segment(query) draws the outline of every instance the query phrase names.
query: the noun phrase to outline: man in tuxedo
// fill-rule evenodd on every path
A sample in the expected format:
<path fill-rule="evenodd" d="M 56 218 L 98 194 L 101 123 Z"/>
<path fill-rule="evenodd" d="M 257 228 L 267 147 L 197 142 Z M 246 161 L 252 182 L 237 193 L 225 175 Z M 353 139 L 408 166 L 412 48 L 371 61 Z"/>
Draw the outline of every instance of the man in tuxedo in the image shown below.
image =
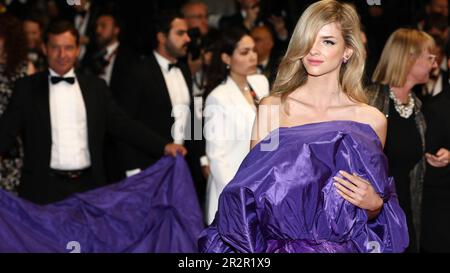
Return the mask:
<path fill-rule="evenodd" d="M 236 14 L 221 18 L 219 25 L 221 29 L 240 27 L 244 28 L 250 31 L 255 27 L 263 25 L 269 26 L 273 31 L 276 36 L 275 37 L 276 46 L 282 48 L 287 48 L 289 38 L 289 34 L 283 14 L 272 14 L 272 11 L 268 11 L 268 14 L 264 14 L 261 5 L 262 4 L 260 0 L 238 0 L 240 9 Z"/>
<path fill-rule="evenodd" d="M 111 10 L 105 10 L 100 12 L 96 21 L 95 36 L 95 50 L 92 52 L 88 52 L 86 58 L 83 59 L 81 70 L 86 73 L 94 75 L 106 81 L 113 95 L 120 92 L 121 86 L 127 88 L 126 78 L 125 76 L 130 68 L 138 61 L 139 57 L 136 53 L 119 41 L 119 37 L 121 32 L 121 24 L 117 16 Z M 107 174 L 108 182 L 116 182 L 123 178 L 120 176 L 118 164 L 116 157 L 117 149 L 114 138 L 107 136 L 105 146 L 105 166 Z"/>
<path fill-rule="evenodd" d="M 99 10 L 103 7 L 103 3 L 99 1 L 84 0 L 80 0 L 80 3 L 72 6 L 72 10 L 70 16 L 73 17 L 73 23 L 75 27 L 78 31 L 80 35 L 80 53 L 77 60 L 81 61 L 85 58 L 89 58 L 88 54 L 91 52 L 94 47 L 95 43 L 95 35 L 96 19 L 97 19 Z"/>
<path fill-rule="evenodd" d="M 155 16 L 154 29 L 154 51 L 134 67 L 129 75 L 129 80 L 125 81 L 127 85 L 114 95 L 119 105 L 134 119 L 141 122 L 162 136 L 166 141 L 184 145 L 188 150 L 187 161 L 189 165 L 201 200 L 203 199 L 205 184 L 202 178 L 202 171 L 200 165 L 200 159 L 204 152 L 203 142 L 193 140 L 202 138 L 202 125 L 193 121 L 194 111 L 194 101 L 192 93 L 192 78 L 187 64 L 179 61 L 179 59 L 186 57 L 188 45 L 191 40 L 188 34 L 188 27 L 185 19 L 176 12 L 166 12 Z M 123 176 L 129 176 L 141 171 L 143 167 L 154 162 L 157 159 L 123 143 L 118 143 L 119 151 L 118 161 L 120 161 L 122 166 L 121 171 Z"/>
<path fill-rule="evenodd" d="M 137 62 L 139 58 L 137 53 L 136 53 L 119 40 L 121 32 L 121 24 L 118 18 L 113 12 L 108 11 L 104 11 L 99 13 L 96 23 L 95 32 L 95 50 L 89 54 L 82 66 L 82 71 L 95 75 L 105 80 L 109 87 L 112 93 L 118 92 L 119 87 L 127 83 L 119 83 L 125 79 L 124 74 L 127 74 L 128 70 Z"/>
<path fill-rule="evenodd" d="M 86 191 L 105 184 L 103 157 L 103 146 L 106 133 L 112 135 L 157 158 L 165 154 L 175 155 L 179 152 L 184 155 L 186 151 L 183 146 L 171 143 L 142 125 L 129 118 L 111 99 L 108 88 L 103 80 L 73 72 L 80 49 L 80 38 L 77 30 L 68 22 L 58 22 L 51 25 L 45 38 L 43 49 L 49 65 L 49 70 L 17 81 L 10 105 L 0 121 L 0 155 L 5 153 L 18 135 L 22 136 L 24 143 L 24 163 L 21 184 L 18 190 L 20 196 L 38 204 L 45 204 L 61 200 L 74 193 Z"/>
<path fill-rule="evenodd" d="M 204 87 L 206 83 L 206 71 L 211 61 L 212 51 L 212 46 L 220 34 L 217 29 L 211 29 L 208 24 L 208 7 L 203 1 L 190 1 L 181 7 L 181 13 L 185 19 L 188 26 L 188 30 L 191 41 L 186 60 L 190 69 L 192 80 L 192 96 L 194 109 L 192 113 L 194 120 L 198 124 L 203 124 Z M 209 161 L 206 156 L 205 148 L 206 144 L 204 139 L 195 141 L 196 151 L 199 155 L 203 155 L 200 160 L 201 164 L 202 176 L 195 177 L 199 185 L 203 185 L 197 190 L 202 191 L 205 184 L 210 173 Z M 198 195 L 203 196 L 203 194 Z"/>
<path fill-rule="evenodd" d="M 275 51 L 274 46 L 274 38 L 272 33 L 269 27 L 265 26 L 259 26 L 252 29 L 251 35 L 255 42 L 255 49 L 258 55 L 258 65 L 257 67 L 258 73 L 265 75 L 268 79 L 271 87 L 275 80 L 280 58 L 279 54 Z"/>

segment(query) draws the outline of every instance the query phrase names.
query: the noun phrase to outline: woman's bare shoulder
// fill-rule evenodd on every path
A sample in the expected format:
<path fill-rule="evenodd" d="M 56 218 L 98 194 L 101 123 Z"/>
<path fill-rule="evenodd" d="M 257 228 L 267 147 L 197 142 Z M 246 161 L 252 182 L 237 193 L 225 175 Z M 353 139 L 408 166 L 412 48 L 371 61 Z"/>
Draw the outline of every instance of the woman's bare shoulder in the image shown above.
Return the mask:
<path fill-rule="evenodd" d="M 384 114 L 376 108 L 366 104 L 361 103 L 358 108 L 356 115 L 359 122 L 367 124 L 371 126 L 373 130 L 377 133 L 382 143 L 384 144 L 386 136 L 387 126 L 387 120 Z"/>
<path fill-rule="evenodd" d="M 280 94 L 272 94 L 268 96 L 263 98 L 260 103 L 260 105 L 268 106 L 275 105 L 281 105 L 282 99 L 282 95 Z"/>
<path fill-rule="evenodd" d="M 269 134 L 270 132 L 279 127 L 279 115 L 280 111 L 281 99 L 282 95 L 276 94 L 272 94 L 262 99 L 258 107 L 257 116 L 253 128 L 252 136 L 251 147 L 252 148 Z"/>
<path fill-rule="evenodd" d="M 367 120 L 368 123 L 372 122 L 376 124 L 382 124 L 387 123 L 387 120 L 384 114 L 375 107 L 371 106 L 367 104 L 361 103 L 358 107 L 358 116 L 362 119 Z"/>

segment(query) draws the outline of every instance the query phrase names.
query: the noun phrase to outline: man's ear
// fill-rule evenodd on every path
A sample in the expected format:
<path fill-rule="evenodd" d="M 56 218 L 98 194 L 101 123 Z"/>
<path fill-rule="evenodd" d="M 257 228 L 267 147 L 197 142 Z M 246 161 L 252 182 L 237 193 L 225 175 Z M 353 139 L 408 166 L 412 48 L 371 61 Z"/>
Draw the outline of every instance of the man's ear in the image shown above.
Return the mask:
<path fill-rule="evenodd" d="M 119 27 L 115 27 L 114 30 L 114 34 L 118 36 L 117 37 L 119 36 L 121 29 Z"/>
<path fill-rule="evenodd" d="M 165 34 L 162 32 L 158 32 L 156 35 L 157 41 L 159 45 L 165 44 L 165 43 L 167 39 L 166 34 Z"/>
<path fill-rule="evenodd" d="M 77 53 L 76 52 L 77 60 L 79 56 L 81 51 L 80 45 L 77 45 L 76 49 Z"/>

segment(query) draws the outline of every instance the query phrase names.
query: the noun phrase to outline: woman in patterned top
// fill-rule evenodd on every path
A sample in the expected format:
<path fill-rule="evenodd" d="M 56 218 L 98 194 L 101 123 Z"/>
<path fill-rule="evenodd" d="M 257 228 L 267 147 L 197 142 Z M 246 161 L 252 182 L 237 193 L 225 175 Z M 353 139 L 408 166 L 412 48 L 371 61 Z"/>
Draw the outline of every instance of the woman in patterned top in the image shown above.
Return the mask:
<path fill-rule="evenodd" d="M 34 69 L 32 65 L 27 62 L 27 54 L 26 41 L 21 22 L 13 16 L 3 13 L 0 17 L 0 117 L 3 115 L 10 101 L 12 94 L 15 81 L 20 78 L 33 73 Z M 20 170 L 22 166 L 23 154 L 21 140 L 17 138 L 17 143 L 9 152 L 7 156 L 0 158 L 0 188 L 13 192 L 15 192 L 20 180 Z"/>

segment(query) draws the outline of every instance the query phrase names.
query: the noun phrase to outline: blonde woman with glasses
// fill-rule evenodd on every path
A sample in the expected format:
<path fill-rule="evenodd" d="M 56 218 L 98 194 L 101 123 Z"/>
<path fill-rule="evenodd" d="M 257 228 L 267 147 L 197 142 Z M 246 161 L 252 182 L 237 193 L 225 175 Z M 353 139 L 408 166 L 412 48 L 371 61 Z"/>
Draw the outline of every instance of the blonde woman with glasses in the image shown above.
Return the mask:
<path fill-rule="evenodd" d="M 219 200 L 219 209 L 211 226 L 203 232 L 199 241 L 200 252 L 328 252 L 402 252 L 408 246 L 408 239 L 405 216 L 398 203 L 392 178 L 388 177 L 386 160 L 383 150 L 386 128 L 386 119 L 378 110 L 365 104 L 366 98 L 361 85 L 364 70 L 365 52 L 361 37 L 359 17 L 352 6 L 332 0 L 324 0 L 311 5 L 301 17 L 295 29 L 285 56 L 280 65 L 272 96 L 262 100 L 254 127 L 250 153 L 245 158 L 233 180 L 224 188 Z"/>
<path fill-rule="evenodd" d="M 435 59 L 435 55 L 431 54 L 434 44 L 433 38 L 424 32 L 412 29 L 401 28 L 394 32 L 387 41 L 378 64 L 373 75 L 372 79 L 375 84 L 369 88 L 370 92 L 370 103 L 384 113 L 388 120 L 386 144 L 384 150 L 389 160 L 389 175 L 394 177 L 399 202 L 407 217 L 410 240 L 410 245 L 407 252 L 416 252 L 418 248 L 418 242 L 420 231 L 420 224 L 422 192 L 425 167 L 424 155 L 425 151 L 425 136 L 426 124 L 421 109 L 421 102 L 412 91 L 414 86 L 428 82 L 430 71 L 437 66 Z"/>

